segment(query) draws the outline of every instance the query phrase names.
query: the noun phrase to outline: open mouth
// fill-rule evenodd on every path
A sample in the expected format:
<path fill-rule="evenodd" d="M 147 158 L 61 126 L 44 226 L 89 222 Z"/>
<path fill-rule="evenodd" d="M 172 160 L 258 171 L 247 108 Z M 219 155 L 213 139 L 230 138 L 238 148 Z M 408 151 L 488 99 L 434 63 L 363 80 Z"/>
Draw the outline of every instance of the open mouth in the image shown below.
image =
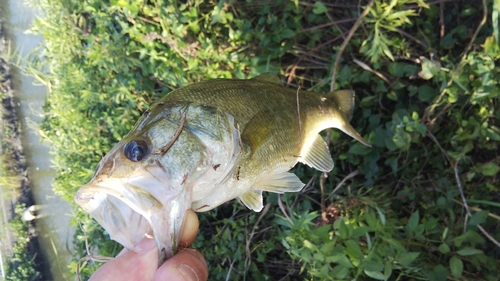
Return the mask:
<path fill-rule="evenodd" d="M 81 187 L 75 195 L 76 202 L 102 225 L 109 234 L 111 238 L 129 249 L 133 249 L 146 235 L 153 235 L 159 250 L 160 264 L 176 252 L 179 242 L 180 233 L 184 219 L 185 213 L 191 206 L 190 196 L 183 188 L 176 193 L 170 192 L 158 179 L 148 174 L 126 178 L 116 178 L 104 176 L 97 176 L 88 184 Z"/>

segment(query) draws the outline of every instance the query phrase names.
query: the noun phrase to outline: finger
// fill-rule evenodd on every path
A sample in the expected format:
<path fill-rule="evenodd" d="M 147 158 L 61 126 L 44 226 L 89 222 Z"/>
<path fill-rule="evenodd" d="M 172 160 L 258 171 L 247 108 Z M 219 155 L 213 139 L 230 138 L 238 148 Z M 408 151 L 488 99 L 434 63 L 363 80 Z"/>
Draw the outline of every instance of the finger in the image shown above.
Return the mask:
<path fill-rule="evenodd" d="M 91 277 L 88 281 L 127 280 L 152 280 L 152 279 L 157 268 L 157 262 L 150 262 L 153 261 L 157 261 L 157 252 L 154 240 L 146 237 L 133 250 L 124 250 L 115 258 L 107 262 L 98 269 Z"/>
<path fill-rule="evenodd" d="M 196 238 L 198 231 L 199 226 L 199 222 L 198 218 L 196 214 L 193 210 L 188 210 L 185 215 L 185 218 L 181 232 L 180 243 L 181 248 L 184 248 L 189 246 L 193 243 Z"/>
<path fill-rule="evenodd" d="M 208 270 L 206 261 L 201 253 L 193 249 L 184 249 L 176 255 L 165 262 L 158 270 L 154 276 L 153 281 L 206 281 L 208 278 Z"/>

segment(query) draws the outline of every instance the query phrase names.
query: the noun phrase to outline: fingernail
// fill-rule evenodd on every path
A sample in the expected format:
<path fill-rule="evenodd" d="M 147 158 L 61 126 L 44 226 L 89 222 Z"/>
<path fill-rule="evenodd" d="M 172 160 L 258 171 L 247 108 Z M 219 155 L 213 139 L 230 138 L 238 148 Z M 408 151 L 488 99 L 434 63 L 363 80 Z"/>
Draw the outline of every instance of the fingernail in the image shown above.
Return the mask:
<path fill-rule="evenodd" d="M 143 254 L 148 252 L 154 249 L 156 245 L 154 239 L 148 238 L 149 237 L 144 237 L 139 244 L 136 245 L 133 250 L 138 253 Z"/>
<path fill-rule="evenodd" d="M 194 281 L 198 281 L 199 279 L 195 271 L 191 267 L 186 264 L 180 264 L 177 268 L 182 274 L 182 275 L 187 278 L 184 280 Z"/>

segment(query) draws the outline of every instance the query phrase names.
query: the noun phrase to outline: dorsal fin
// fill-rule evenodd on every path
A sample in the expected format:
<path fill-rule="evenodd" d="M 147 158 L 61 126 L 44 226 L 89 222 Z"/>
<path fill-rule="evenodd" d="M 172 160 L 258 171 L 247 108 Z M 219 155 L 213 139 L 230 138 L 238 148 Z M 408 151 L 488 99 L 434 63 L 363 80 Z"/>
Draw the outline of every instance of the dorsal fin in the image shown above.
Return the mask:
<path fill-rule="evenodd" d="M 260 178 L 258 182 L 254 184 L 254 188 L 270 192 L 283 194 L 285 192 L 298 192 L 305 186 L 295 174 L 285 171 L 278 173 L 272 173 Z"/>
<path fill-rule="evenodd" d="M 263 207 L 263 203 L 262 190 L 256 189 L 250 189 L 250 190 L 241 195 L 239 198 L 244 205 L 250 209 L 251 209 L 256 212 L 260 212 L 261 211 Z"/>
<path fill-rule="evenodd" d="M 255 80 L 272 83 L 274 84 L 283 85 L 283 83 L 279 76 L 273 73 L 267 72 L 269 73 L 264 73 L 254 77 L 251 79 Z"/>
<path fill-rule="evenodd" d="M 318 134 L 311 145 L 306 151 L 302 151 L 298 161 L 307 165 L 323 172 L 328 172 L 332 170 L 334 166 L 334 164 L 329 152 L 328 147 L 319 134 Z"/>
<path fill-rule="evenodd" d="M 354 106 L 354 102 L 355 92 L 351 90 L 336 90 L 338 91 L 331 92 L 325 95 L 325 98 L 329 100 L 334 102 L 338 107 L 340 111 L 344 114 L 347 119 L 347 121 L 350 121 L 352 117 L 352 114 Z"/>

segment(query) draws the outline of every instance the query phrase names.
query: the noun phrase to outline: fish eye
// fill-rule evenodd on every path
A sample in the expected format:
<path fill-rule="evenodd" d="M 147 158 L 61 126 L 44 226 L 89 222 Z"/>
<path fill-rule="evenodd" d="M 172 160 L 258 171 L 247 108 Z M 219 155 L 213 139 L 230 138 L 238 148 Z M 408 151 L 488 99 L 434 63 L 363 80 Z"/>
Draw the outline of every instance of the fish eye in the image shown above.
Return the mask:
<path fill-rule="evenodd" d="M 124 153 L 126 158 L 134 162 L 136 162 L 140 161 L 146 157 L 149 151 L 148 150 L 148 144 L 143 140 L 135 140 L 128 142 L 124 147 Z"/>

